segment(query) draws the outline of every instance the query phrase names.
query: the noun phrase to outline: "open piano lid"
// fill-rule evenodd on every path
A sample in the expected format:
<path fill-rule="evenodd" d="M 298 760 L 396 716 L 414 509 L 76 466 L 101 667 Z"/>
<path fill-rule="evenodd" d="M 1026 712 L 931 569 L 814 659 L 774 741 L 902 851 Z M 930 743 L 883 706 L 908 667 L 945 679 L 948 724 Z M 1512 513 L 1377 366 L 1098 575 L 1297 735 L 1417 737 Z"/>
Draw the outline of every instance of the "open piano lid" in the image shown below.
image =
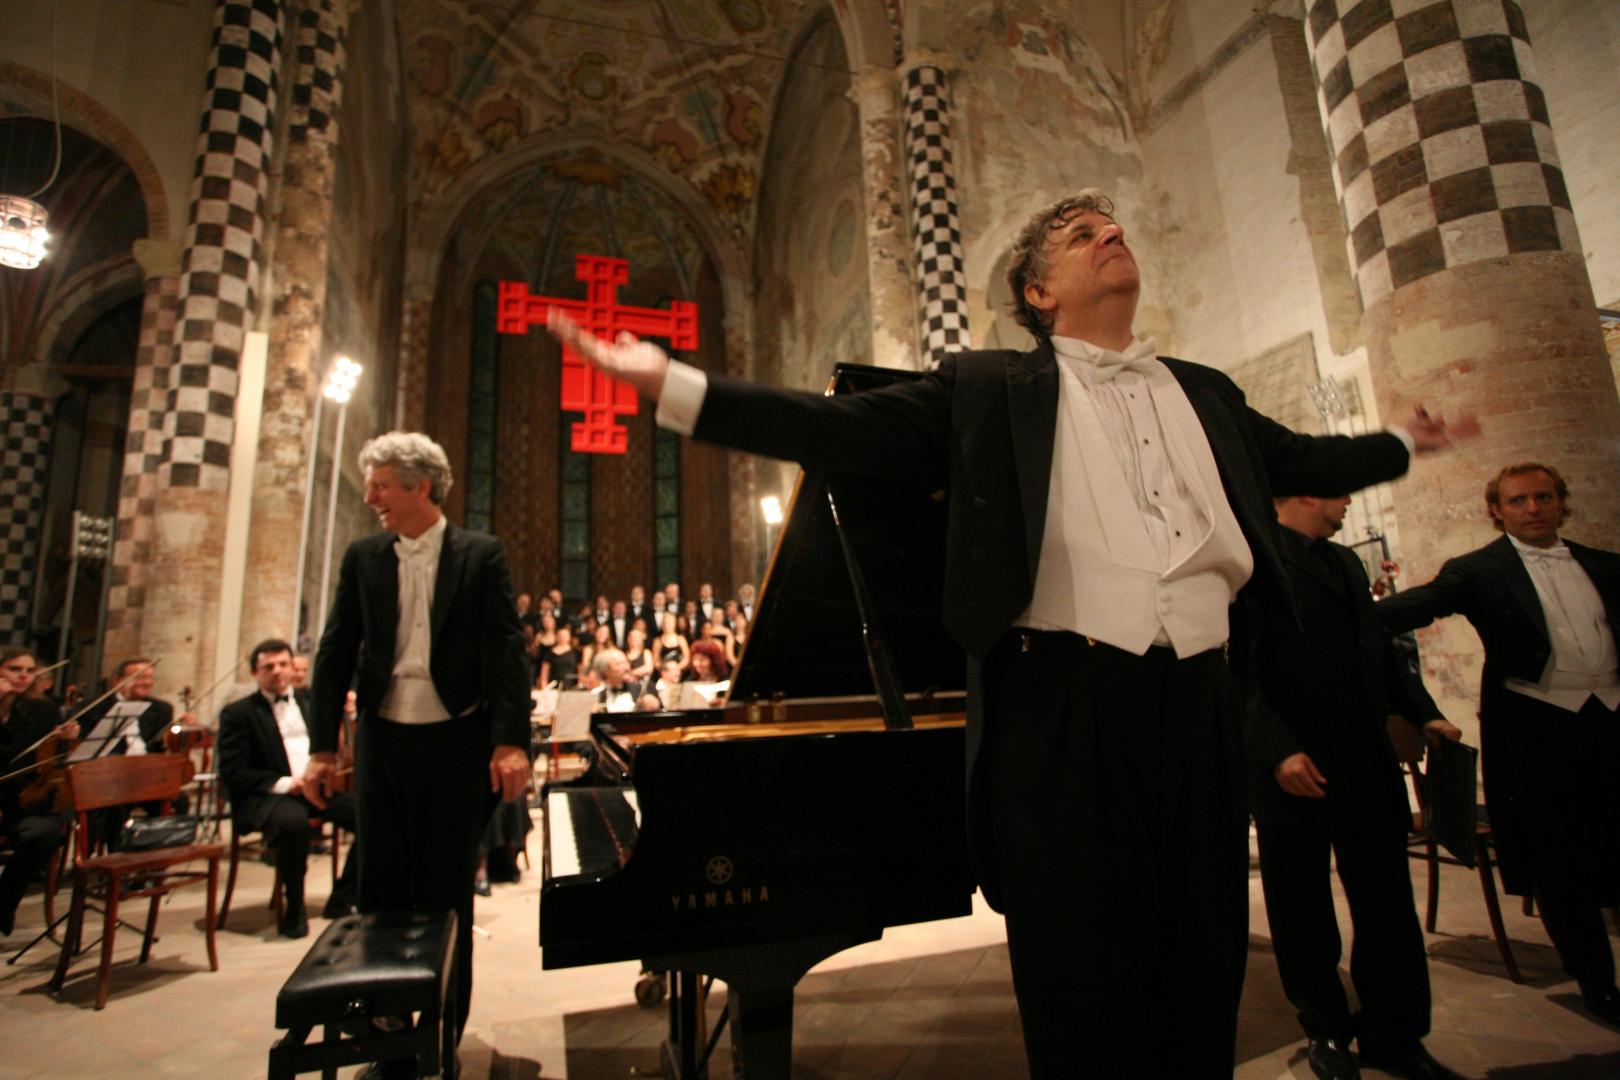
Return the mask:
<path fill-rule="evenodd" d="M 849 545 L 865 583 L 870 629 L 884 638 L 903 694 L 963 692 L 967 667 L 962 647 L 947 633 L 941 618 L 947 510 L 943 471 L 941 477 L 877 478 L 807 471 L 801 474 L 772 557 L 729 696 L 731 703 L 782 695 L 787 698 L 870 697 L 878 694 L 862 633 L 862 619 L 844 550 Z M 839 363 L 827 393 L 854 393 L 922 376 L 916 372 Z"/>

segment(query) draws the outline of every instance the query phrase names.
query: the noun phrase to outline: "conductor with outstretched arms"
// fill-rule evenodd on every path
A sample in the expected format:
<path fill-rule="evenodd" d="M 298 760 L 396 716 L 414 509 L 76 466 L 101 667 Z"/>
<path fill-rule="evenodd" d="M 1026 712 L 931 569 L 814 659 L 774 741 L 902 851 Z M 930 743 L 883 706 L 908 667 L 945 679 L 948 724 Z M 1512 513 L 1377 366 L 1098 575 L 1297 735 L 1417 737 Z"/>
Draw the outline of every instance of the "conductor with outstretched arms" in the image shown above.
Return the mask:
<path fill-rule="evenodd" d="M 385 531 L 349 544 L 315 663 L 310 755 L 303 789 L 317 807 L 333 776 L 337 735 L 347 692 L 354 685 L 357 707 L 355 772 L 360 851 L 358 906 L 363 913 L 404 909 L 457 912 L 457 1017 L 465 1026 L 472 985 L 472 905 L 479 842 L 497 798 L 518 799 L 529 780 L 530 704 L 521 628 L 503 546 L 495 538 L 449 525 L 440 509 L 453 477 L 443 449 L 421 433 L 391 432 L 365 443 L 358 458 L 364 472 L 365 500 Z"/>
<path fill-rule="evenodd" d="M 1448 442 L 1445 427 L 1420 415 L 1408 433 L 1316 438 L 1297 435 L 1248 408 L 1240 390 L 1220 371 L 1165 357 L 1132 332 L 1141 279 L 1110 200 L 1092 188 L 1040 210 L 1017 237 L 1008 274 L 1018 318 L 1039 340 L 1033 351 L 956 352 L 922 378 L 855 395 L 830 397 L 758 386 L 669 361 L 659 348 L 622 333 L 612 344 L 591 337 L 554 308 L 551 330 L 586 358 L 656 401 L 659 425 L 710 442 L 838 473 L 921 474 L 949 486 L 943 621 L 969 654 L 967 752 L 970 849 L 979 886 L 1005 919 L 1014 981 L 1033 1076 L 1229 1076 L 1247 944 L 1247 826 L 1240 733 L 1245 697 L 1235 671 L 1248 661 L 1248 632 L 1295 620 L 1272 508 L 1272 494 L 1356 489 L 1404 474 L 1412 452 Z"/>

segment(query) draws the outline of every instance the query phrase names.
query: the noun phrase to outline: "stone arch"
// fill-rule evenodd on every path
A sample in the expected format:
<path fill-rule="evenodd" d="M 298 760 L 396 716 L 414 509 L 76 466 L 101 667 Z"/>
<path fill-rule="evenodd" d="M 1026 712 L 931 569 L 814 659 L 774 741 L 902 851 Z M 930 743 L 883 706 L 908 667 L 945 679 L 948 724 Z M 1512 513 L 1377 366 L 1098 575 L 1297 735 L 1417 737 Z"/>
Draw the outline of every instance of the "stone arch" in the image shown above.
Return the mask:
<path fill-rule="evenodd" d="M 135 175 L 146 207 L 149 234 L 153 239 L 169 240 L 171 225 L 169 207 L 161 176 L 141 141 L 118 117 L 93 97 L 57 79 L 55 89 L 63 120 L 102 142 L 121 156 Z M 53 81 L 50 75 L 14 62 L 0 61 L 0 87 L 17 92 L 43 116 L 49 116 Z"/>
<path fill-rule="evenodd" d="M 38 324 L 33 333 L 32 361 L 48 365 L 58 363 L 75 344 L 82 333 L 106 312 L 124 302 L 142 295 L 144 290 L 144 274 L 133 258 L 127 256 L 110 265 L 103 263 L 83 270 L 54 290 L 47 307 L 40 312 Z"/>
<path fill-rule="evenodd" d="M 406 285 L 412 295 L 431 296 L 436 289 L 439 264 L 449 240 L 471 204 L 485 191 L 568 152 L 592 150 L 646 183 L 678 209 L 694 229 L 722 278 L 727 308 L 742 310 L 746 300 L 742 292 L 747 273 L 746 256 L 691 185 L 670 174 L 647 151 L 591 133 L 547 133 L 524 138 L 499 155 L 489 155 L 470 166 L 449 189 L 429 204 L 415 208 Z"/>
<path fill-rule="evenodd" d="M 851 68 L 857 72 L 869 66 L 892 70 L 900 60 L 900 29 L 892 22 L 889 7 L 881 0 L 846 0 L 846 2 L 829 4 L 841 30 Z M 813 12 L 800 33 L 814 21 Z M 789 50 L 790 55 L 798 47 L 797 35 L 794 48 Z"/>

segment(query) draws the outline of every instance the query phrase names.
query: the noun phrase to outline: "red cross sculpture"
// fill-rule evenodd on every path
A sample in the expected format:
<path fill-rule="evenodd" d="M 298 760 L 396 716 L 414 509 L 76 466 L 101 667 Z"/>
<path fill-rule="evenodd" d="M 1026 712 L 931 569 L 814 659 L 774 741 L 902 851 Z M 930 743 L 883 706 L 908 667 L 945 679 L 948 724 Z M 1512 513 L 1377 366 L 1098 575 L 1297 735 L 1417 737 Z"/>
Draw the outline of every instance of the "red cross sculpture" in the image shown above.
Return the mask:
<path fill-rule="evenodd" d="M 611 340 L 622 330 L 639 336 L 666 338 L 674 349 L 695 350 L 699 344 L 697 304 L 686 301 L 673 301 L 667 310 L 620 305 L 616 298 L 617 289 L 628 282 L 629 272 L 627 260 L 591 255 L 576 256 L 576 278 L 587 285 L 587 299 L 580 300 L 530 295 L 526 282 L 500 282 L 496 324 L 500 333 L 524 334 L 530 326 L 544 323 L 552 306 L 561 310 L 602 339 Z M 611 378 L 587 364 L 570 348 L 564 348 L 562 358 L 561 409 L 584 414 L 584 420 L 571 426 L 571 448 L 577 452 L 626 454 L 628 431 L 617 419 L 638 413 L 637 392 L 626 383 Z"/>

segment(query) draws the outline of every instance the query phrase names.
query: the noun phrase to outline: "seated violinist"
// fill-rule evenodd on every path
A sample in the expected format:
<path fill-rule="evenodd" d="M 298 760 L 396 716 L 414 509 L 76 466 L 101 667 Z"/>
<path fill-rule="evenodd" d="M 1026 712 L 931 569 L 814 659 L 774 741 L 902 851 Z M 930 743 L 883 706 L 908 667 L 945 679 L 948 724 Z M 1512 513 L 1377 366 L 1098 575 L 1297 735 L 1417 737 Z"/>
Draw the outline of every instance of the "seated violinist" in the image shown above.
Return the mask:
<path fill-rule="evenodd" d="M 81 720 L 82 734 L 87 738 L 113 735 L 109 725 L 122 721 L 107 718 L 119 706 L 117 717 L 139 712 L 127 734 L 101 753 L 111 756 L 165 753 L 164 735 L 172 726 L 196 726 L 195 714 L 187 710 L 177 717 L 172 703 L 153 697 L 155 666 L 148 658 L 136 657 L 121 661 L 111 674 L 112 693 L 86 709 Z M 110 848 L 116 848 L 131 808 L 119 806 L 92 814 L 92 834 L 104 840 Z M 176 813 L 187 813 L 190 805 L 187 796 L 183 791 L 172 805 Z M 160 813 L 160 804 L 145 804 L 144 809 L 150 815 Z"/>
<path fill-rule="evenodd" d="M 309 934 L 304 895 L 305 875 L 311 839 L 310 818 L 316 814 L 353 834 L 356 828 L 355 799 L 349 791 L 329 794 L 325 809 L 317 810 L 304 794 L 303 778 L 310 751 L 308 720 L 313 711 L 309 690 L 292 688 L 292 649 L 286 641 L 270 638 L 256 645 L 248 658 L 259 690 L 224 707 L 219 718 L 218 748 L 220 771 L 233 806 L 233 828 L 242 832 L 263 831 L 273 848 L 285 893 L 280 935 L 299 939 Z M 355 842 L 323 913 L 329 919 L 355 911 L 358 838 Z"/>
<path fill-rule="evenodd" d="M 85 711 L 82 722 L 83 734 L 87 737 L 98 734 L 98 726 L 116 705 L 127 705 L 141 709 L 137 722 L 138 735 L 133 732 L 117 745 L 109 748 L 106 753 L 117 755 L 164 752 L 164 735 L 173 725 L 196 726 L 195 714 L 188 711 L 176 716 L 174 706 L 169 702 L 153 697 L 155 675 L 154 664 L 149 659 L 137 657 L 124 660 L 112 671 L 111 678 L 115 692 Z"/>
<path fill-rule="evenodd" d="M 39 789 L 41 769 L 30 769 L 0 781 L 0 826 L 13 853 L 0 872 L 0 935 L 9 935 L 14 927 L 15 916 L 25 890 L 59 852 L 68 835 L 71 813 L 53 806 L 54 791 Z M 51 734 L 70 740 L 78 736 L 78 724 L 72 721 L 63 722 L 55 704 L 47 698 L 30 695 L 38 664 L 32 651 L 20 646 L 0 646 L 0 763 L 7 774 L 40 760 L 32 746 Z M 44 748 L 48 755 L 54 747 Z"/>

